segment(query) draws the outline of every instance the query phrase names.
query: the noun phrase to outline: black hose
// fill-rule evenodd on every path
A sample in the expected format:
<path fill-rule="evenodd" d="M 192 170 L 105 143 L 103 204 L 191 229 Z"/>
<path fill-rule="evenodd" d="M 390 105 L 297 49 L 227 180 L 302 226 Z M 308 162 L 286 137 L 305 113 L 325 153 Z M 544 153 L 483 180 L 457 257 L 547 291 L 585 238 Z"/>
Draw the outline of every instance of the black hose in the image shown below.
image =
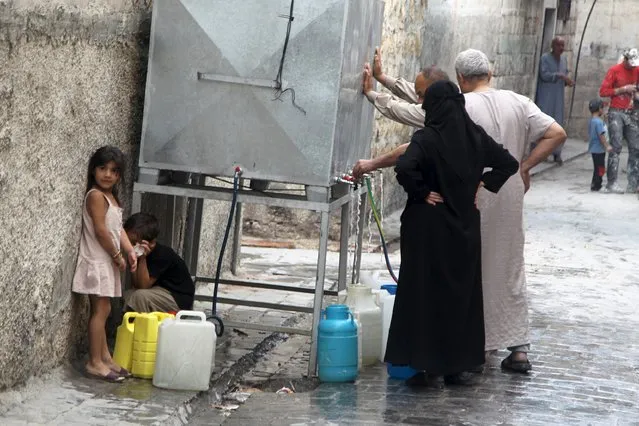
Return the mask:
<path fill-rule="evenodd" d="M 568 117 L 568 122 L 572 118 L 572 114 L 573 110 L 575 94 L 577 85 L 577 78 L 581 52 L 582 47 L 589 21 L 593 12 L 595 6 L 598 0 L 593 0 L 589 13 L 587 17 L 581 37 L 578 50 L 577 57 L 575 65 L 574 84 L 571 96 L 571 100 L 569 112 Z"/>
<path fill-rule="evenodd" d="M 224 254 L 228 240 L 234 217 L 239 189 L 239 182 L 241 170 L 236 168 L 233 181 L 233 192 L 231 206 L 227 224 L 218 259 L 214 284 L 214 290 L 212 304 L 212 311 L 211 318 L 215 320 L 219 325 L 216 329 L 216 333 L 219 337 L 224 333 L 224 326 L 222 320 L 217 315 L 217 304 L 219 283 L 223 262 Z"/>

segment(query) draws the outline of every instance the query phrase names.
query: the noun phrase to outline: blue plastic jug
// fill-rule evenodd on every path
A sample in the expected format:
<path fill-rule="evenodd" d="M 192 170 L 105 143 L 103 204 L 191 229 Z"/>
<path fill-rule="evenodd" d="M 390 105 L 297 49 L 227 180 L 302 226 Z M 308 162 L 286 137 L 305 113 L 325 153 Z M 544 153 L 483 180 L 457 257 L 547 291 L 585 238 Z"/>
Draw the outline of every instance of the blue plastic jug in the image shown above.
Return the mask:
<path fill-rule="evenodd" d="M 358 373 L 358 333 L 357 326 L 349 309 L 346 305 L 330 305 L 322 313 L 318 331 L 318 357 L 319 379 L 323 382 L 350 382 L 356 380 Z"/>
<path fill-rule="evenodd" d="M 390 378 L 406 380 L 419 372 L 408 366 L 396 366 L 390 363 L 387 363 L 387 373 Z M 388 328 L 392 317 L 392 304 L 386 305 L 385 303 L 384 308 L 384 325 L 386 333 L 388 332 Z M 381 286 L 381 290 L 386 290 L 391 295 L 395 295 L 397 290 L 397 284 L 387 284 Z"/>

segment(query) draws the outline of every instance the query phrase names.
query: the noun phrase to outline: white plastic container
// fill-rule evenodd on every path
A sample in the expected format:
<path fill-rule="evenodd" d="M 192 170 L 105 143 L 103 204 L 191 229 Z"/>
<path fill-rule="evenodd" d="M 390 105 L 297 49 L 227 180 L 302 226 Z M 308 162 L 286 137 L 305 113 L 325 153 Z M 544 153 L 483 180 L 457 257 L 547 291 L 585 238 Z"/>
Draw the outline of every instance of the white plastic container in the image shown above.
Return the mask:
<path fill-rule="evenodd" d="M 362 334 L 362 366 L 370 365 L 377 362 L 381 351 L 382 337 L 382 311 L 375 303 L 371 288 L 361 285 L 353 285 L 348 287 L 348 294 L 346 303 L 356 315 L 361 326 Z"/>
<path fill-rule="evenodd" d="M 164 320 L 159 326 L 157 349 L 153 385 L 162 388 L 178 390 L 190 390 L 199 391 L 208 389 L 212 370 L 214 366 L 215 349 L 216 339 L 215 325 L 206 321 L 205 313 L 194 311 L 179 311 L 175 319 Z"/>
<path fill-rule="evenodd" d="M 395 299 L 395 294 L 390 294 L 383 298 L 383 303 L 382 310 L 383 314 L 382 337 L 382 347 L 380 355 L 380 361 L 384 363 L 384 359 L 388 340 L 390 326 L 392 318 Z"/>

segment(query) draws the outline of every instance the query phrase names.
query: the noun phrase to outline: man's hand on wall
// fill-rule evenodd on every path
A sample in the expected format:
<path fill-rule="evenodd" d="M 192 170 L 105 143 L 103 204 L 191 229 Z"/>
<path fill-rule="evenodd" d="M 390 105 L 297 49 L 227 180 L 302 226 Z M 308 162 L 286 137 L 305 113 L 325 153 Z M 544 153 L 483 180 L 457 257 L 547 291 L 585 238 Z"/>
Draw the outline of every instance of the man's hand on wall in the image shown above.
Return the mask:
<path fill-rule="evenodd" d="M 362 84 L 362 92 L 365 94 L 373 90 L 374 83 L 370 67 L 370 64 L 366 63 L 364 66 Z"/>
<path fill-rule="evenodd" d="M 374 56 L 373 67 L 373 77 L 384 85 L 385 77 L 382 66 L 381 50 L 379 47 L 376 47 Z"/>

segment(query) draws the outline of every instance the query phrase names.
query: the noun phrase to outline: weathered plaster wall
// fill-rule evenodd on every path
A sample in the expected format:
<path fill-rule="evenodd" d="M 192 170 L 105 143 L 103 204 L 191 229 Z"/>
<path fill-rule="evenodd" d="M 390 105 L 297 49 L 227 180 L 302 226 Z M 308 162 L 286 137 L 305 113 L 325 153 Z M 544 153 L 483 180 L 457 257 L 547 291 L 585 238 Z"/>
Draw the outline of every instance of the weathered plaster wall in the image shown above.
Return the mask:
<path fill-rule="evenodd" d="M 401 76 L 412 81 L 422 67 L 434 64 L 440 66 L 454 79 L 454 60 L 459 52 L 468 48 L 475 48 L 484 51 L 492 61 L 494 70 L 493 85 L 498 88 L 514 90 L 528 96 L 533 96 L 542 25 L 543 2 L 527 0 L 392 0 L 386 0 L 382 47 L 384 70 L 388 75 Z M 377 114 L 372 144 L 372 155 L 376 156 L 410 140 L 413 129 L 393 122 Z M 404 201 L 404 192 L 396 183 L 393 169 L 384 170 L 385 210 L 393 210 L 401 207 Z M 280 229 L 276 217 L 261 209 L 248 209 L 244 222 L 255 227 L 256 223 L 273 234 L 273 229 Z M 286 223 L 281 226 L 292 226 Z M 247 225 L 247 231 L 252 232 Z"/>
<path fill-rule="evenodd" d="M 89 155 L 100 146 L 111 143 L 122 148 L 134 162 L 139 137 L 148 34 L 150 24 L 149 3 L 140 1 L 35 0 L 0 1 L 0 206 L 0 388 L 16 384 L 35 374 L 47 371 L 64 359 L 75 354 L 86 329 L 86 304 L 84 299 L 73 297 L 70 290 L 80 235 L 81 209 Z M 124 196 L 125 207 L 129 205 L 128 189 Z M 130 169 L 126 177 L 130 185 L 132 180 Z"/>
<path fill-rule="evenodd" d="M 84 298 L 72 295 L 71 288 L 81 229 L 81 208 L 86 182 L 86 166 L 92 151 L 105 144 L 117 145 L 130 157 L 123 197 L 125 216 L 129 214 L 131 189 L 137 164 L 137 152 L 140 138 L 152 0 L 0 0 L 0 170 L 0 351 L 0 388 L 14 385 L 47 370 L 85 350 L 87 304 Z M 223 232 L 220 223 L 225 221 L 228 203 L 209 203 L 205 207 L 203 237 L 200 255 L 201 269 L 211 270 Z M 184 206 L 179 203 L 174 236 L 163 235 L 161 239 L 178 247 L 183 238 Z M 172 201 L 152 196 L 145 196 L 142 210 L 163 213 Z"/>
<path fill-rule="evenodd" d="M 588 101 L 598 96 L 599 88 L 608 69 L 617 62 L 625 48 L 639 47 L 639 31 L 636 26 L 639 19 L 639 3 L 635 0 L 598 0 L 587 28 L 582 47 L 575 90 L 575 100 L 572 115 L 567 126 L 567 130 L 571 136 L 587 139 L 587 125 L 590 115 L 588 108 Z M 593 0 L 573 0 L 570 19 L 565 23 L 561 21 L 557 23 L 557 34 L 566 36 L 569 62 L 574 72 L 580 40 Z M 571 91 L 567 90 L 566 107 L 569 108 Z"/>
<path fill-rule="evenodd" d="M 537 46 L 541 31 L 543 8 L 541 2 L 526 0 L 485 0 L 480 2 L 475 0 L 430 0 L 426 1 L 405 1 L 387 2 L 396 13 L 391 14 L 385 25 L 384 42 L 384 62 L 387 73 L 412 80 L 422 66 L 439 65 L 454 79 L 454 62 L 458 53 L 468 48 L 483 50 L 492 62 L 494 74 L 493 87 L 512 90 L 531 97 L 536 76 L 536 59 L 539 54 Z M 397 125 L 384 118 L 377 118 L 373 152 L 384 152 L 410 139 L 411 129 Z M 387 209 L 400 208 L 403 202 L 403 190 L 396 184 L 392 170 L 386 170 L 385 175 Z M 404 16 L 409 16 L 398 27 L 395 22 Z"/>
<path fill-rule="evenodd" d="M 424 22 L 428 0 L 385 0 L 385 10 L 381 48 L 383 53 L 385 68 L 389 74 L 408 76 L 412 79 L 420 68 L 421 60 L 422 42 L 425 26 Z M 245 206 L 244 229 L 247 234 L 272 238 L 290 238 L 294 237 L 313 238 L 319 234 L 318 214 L 297 210 L 291 210 L 258 206 Z M 375 122 L 372 151 L 374 157 L 410 139 L 411 129 L 383 118 L 377 114 Z M 331 219 L 333 225 L 330 238 L 339 239 L 338 225 L 339 221 L 339 213 Z M 385 171 L 386 182 L 393 182 L 389 187 L 394 187 L 394 173 L 390 170 Z M 393 191 L 388 195 L 401 201 L 402 193 Z M 395 205 L 400 202 L 395 199 Z"/>

